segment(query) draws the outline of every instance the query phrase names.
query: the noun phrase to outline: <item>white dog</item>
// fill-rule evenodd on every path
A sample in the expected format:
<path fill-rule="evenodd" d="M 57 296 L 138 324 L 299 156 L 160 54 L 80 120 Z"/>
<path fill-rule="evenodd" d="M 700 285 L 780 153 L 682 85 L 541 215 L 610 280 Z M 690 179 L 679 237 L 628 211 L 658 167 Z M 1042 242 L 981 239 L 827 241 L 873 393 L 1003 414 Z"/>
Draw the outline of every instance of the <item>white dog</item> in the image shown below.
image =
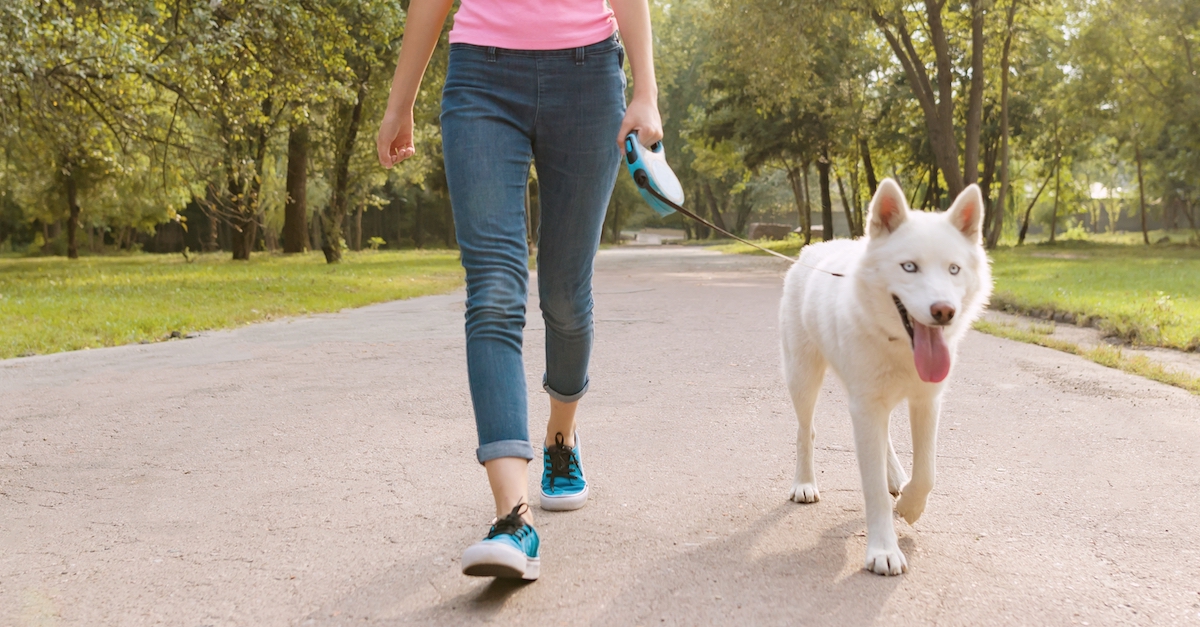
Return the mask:
<path fill-rule="evenodd" d="M 890 179 L 882 181 L 870 206 L 866 239 L 832 241 L 807 247 L 786 276 L 780 312 L 784 371 L 798 420 L 797 467 L 790 499 L 803 504 L 819 501 L 813 462 L 813 411 L 827 365 L 832 367 L 847 389 L 864 497 L 868 531 L 865 568 L 881 575 L 897 575 L 908 569 L 893 526 L 890 494 L 899 496 L 894 509 L 911 524 L 921 516 L 934 483 L 936 435 L 941 395 L 955 355 L 957 345 L 986 304 L 992 288 L 989 263 L 981 241 L 983 198 L 977 186 L 967 187 L 945 214 L 910 211 L 900 187 Z M 908 400 L 913 446 L 912 480 L 908 480 L 892 447 L 888 430 L 890 412 L 903 398 Z"/>

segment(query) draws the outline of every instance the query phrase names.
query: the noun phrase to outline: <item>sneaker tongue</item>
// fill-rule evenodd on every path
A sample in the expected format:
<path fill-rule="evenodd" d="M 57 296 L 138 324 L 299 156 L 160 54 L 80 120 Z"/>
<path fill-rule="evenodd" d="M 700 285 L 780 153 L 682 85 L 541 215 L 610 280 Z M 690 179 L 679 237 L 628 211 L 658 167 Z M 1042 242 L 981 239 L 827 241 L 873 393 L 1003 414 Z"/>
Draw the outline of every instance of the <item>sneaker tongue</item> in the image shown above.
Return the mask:
<path fill-rule="evenodd" d="M 950 355 L 942 334 L 942 327 L 928 327 L 915 320 L 911 320 L 913 328 L 913 348 L 915 365 L 921 379 L 926 382 L 939 383 L 947 377 L 950 369 Z"/>

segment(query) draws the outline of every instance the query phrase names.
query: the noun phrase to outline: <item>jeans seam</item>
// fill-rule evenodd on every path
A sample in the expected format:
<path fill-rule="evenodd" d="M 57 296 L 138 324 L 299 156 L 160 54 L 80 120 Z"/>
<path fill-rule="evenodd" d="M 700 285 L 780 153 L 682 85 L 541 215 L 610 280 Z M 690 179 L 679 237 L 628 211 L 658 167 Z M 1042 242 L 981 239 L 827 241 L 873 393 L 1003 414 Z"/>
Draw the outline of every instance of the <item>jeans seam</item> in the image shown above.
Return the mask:
<path fill-rule="evenodd" d="M 542 82 L 541 59 L 535 57 L 536 91 L 536 96 L 535 109 L 531 129 L 531 146 L 535 161 L 537 152 L 536 147 L 536 137 L 540 112 L 540 107 L 542 99 Z"/>

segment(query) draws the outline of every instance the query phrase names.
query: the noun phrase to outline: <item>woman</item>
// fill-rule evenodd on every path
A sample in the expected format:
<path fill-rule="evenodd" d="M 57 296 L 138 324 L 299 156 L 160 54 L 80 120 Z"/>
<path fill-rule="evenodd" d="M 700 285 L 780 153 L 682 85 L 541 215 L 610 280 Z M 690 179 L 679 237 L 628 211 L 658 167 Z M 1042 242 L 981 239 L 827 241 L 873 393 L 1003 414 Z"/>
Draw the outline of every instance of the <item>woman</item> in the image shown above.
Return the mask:
<path fill-rule="evenodd" d="M 531 160 L 537 166 L 541 214 L 538 238 L 538 288 L 546 332 L 546 369 L 542 384 L 552 400 L 544 448 L 540 507 L 549 510 L 578 509 L 587 501 L 587 490 L 575 427 L 576 406 L 588 387 L 587 369 L 593 336 L 591 278 L 605 213 L 619 167 L 621 139 L 634 130 L 647 147 L 662 138 L 647 0 L 598 0 L 462 0 L 450 35 L 451 47 L 441 115 L 445 167 L 467 286 L 466 334 L 468 375 L 479 440 L 478 459 L 485 467 L 495 500 L 496 518 L 486 538 L 465 550 L 461 564 L 466 575 L 537 579 L 539 570 L 539 540 L 527 502 L 527 467 L 534 454 L 528 433 L 526 378 L 521 353 L 528 279 L 524 195 Z M 389 168 L 413 155 L 413 107 L 422 77 L 453 0 L 412 0 L 386 112 L 377 139 L 379 161 Z M 625 107 L 624 50 L 615 33 L 619 25 L 634 77 L 633 98 Z"/>

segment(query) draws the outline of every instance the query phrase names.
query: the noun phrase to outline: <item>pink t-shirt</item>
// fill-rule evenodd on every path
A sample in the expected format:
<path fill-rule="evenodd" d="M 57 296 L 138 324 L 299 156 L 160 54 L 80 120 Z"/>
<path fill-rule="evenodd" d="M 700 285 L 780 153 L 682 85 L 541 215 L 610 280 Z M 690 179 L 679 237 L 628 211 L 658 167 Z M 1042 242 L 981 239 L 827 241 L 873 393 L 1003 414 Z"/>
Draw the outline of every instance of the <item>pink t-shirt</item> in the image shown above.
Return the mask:
<path fill-rule="evenodd" d="M 614 14 L 603 0 L 461 0 L 449 37 L 450 42 L 522 50 L 551 50 L 580 47 L 600 42 L 613 34 L 616 29 Z"/>

